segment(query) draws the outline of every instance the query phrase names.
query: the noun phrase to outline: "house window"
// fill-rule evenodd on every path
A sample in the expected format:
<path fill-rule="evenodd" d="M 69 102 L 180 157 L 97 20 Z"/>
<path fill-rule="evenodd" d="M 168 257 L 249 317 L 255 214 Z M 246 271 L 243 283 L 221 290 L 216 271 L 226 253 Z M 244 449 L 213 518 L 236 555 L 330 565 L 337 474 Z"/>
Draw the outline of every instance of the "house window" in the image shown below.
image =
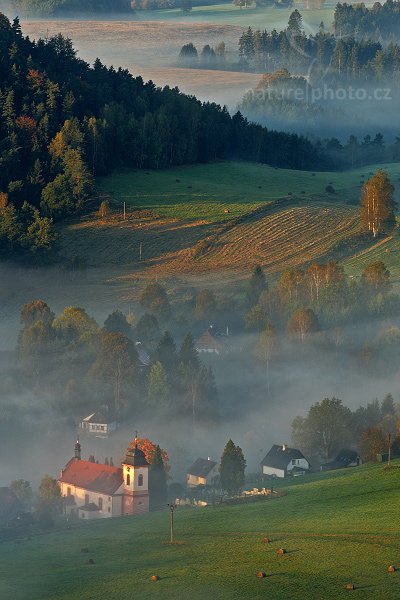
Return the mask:
<path fill-rule="evenodd" d="M 103 508 L 103 499 L 100 497 L 98 501 L 98 506 L 101 511 Z"/>
<path fill-rule="evenodd" d="M 129 486 L 130 486 L 130 475 L 128 472 L 126 479 L 126 485 Z"/>
<path fill-rule="evenodd" d="M 111 511 L 110 507 L 108 507 L 108 513 L 112 512 Z"/>
<path fill-rule="evenodd" d="M 143 475 L 141 474 L 139 474 L 138 479 L 138 486 L 143 486 Z"/>
<path fill-rule="evenodd" d="M 89 504 L 89 494 L 85 494 L 85 504 Z"/>

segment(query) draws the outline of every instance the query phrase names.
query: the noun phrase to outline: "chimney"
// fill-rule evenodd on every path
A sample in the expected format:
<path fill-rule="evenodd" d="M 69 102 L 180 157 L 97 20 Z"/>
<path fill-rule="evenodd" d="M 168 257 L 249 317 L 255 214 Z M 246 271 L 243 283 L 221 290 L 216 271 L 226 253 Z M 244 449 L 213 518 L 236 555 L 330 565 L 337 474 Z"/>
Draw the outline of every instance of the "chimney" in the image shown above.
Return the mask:
<path fill-rule="evenodd" d="M 209 461 L 211 461 L 211 458 L 209 457 L 206 459 Z"/>
<path fill-rule="evenodd" d="M 287 444 L 283 444 L 282 446 L 282 450 L 284 453 L 287 449 Z"/>

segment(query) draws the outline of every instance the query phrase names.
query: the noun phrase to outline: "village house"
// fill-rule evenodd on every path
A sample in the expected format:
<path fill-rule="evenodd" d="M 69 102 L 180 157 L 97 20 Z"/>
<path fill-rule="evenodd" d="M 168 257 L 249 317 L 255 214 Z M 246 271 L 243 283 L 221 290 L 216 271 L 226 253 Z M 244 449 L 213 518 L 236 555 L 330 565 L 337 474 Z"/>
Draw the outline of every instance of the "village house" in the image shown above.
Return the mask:
<path fill-rule="evenodd" d="M 310 465 L 308 461 L 298 449 L 291 448 L 284 444 L 282 445 L 273 445 L 270 450 L 261 462 L 262 472 L 265 475 L 270 476 L 274 476 L 279 478 L 283 478 L 289 475 L 303 475 L 310 470 Z"/>
<path fill-rule="evenodd" d="M 342 449 L 334 460 L 330 462 L 320 466 L 321 471 L 331 470 L 343 468 L 352 467 L 358 466 L 362 464 L 362 460 L 358 453 L 354 450 L 346 449 Z"/>
<path fill-rule="evenodd" d="M 148 468 L 148 464 L 144 454 L 137 446 L 128 447 L 125 458 L 120 467 L 116 467 L 95 463 L 81 459 L 81 445 L 77 439 L 74 456 L 60 473 L 59 483 L 64 501 L 65 511 L 67 515 L 73 514 L 83 519 L 91 519 L 144 513 L 149 511 Z"/>
<path fill-rule="evenodd" d="M 117 422 L 115 418 L 111 416 L 108 410 L 99 410 L 87 416 L 80 422 L 79 427 L 82 432 L 100 437 L 108 437 L 111 433 L 117 429 Z"/>
<path fill-rule="evenodd" d="M 208 457 L 207 459 L 199 458 L 194 462 L 188 471 L 187 476 L 187 486 L 192 488 L 201 485 L 214 485 L 219 479 L 219 465 Z"/>

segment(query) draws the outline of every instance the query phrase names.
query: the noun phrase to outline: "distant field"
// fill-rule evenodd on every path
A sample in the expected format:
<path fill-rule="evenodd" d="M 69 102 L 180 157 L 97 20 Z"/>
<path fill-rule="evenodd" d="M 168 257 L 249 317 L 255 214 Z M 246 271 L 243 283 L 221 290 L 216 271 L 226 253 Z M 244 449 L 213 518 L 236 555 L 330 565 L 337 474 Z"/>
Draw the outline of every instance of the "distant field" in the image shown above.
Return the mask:
<path fill-rule="evenodd" d="M 341 600 L 354 594 L 358 598 L 376 600 L 395 600 L 399 598 L 400 572 L 388 573 L 388 565 L 400 566 L 400 538 L 398 522 L 400 469 L 385 470 L 380 464 L 313 476 L 286 487 L 287 496 L 251 505 L 197 509 L 177 509 L 175 521 L 177 545 L 168 546 L 169 513 L 165 511 L 140 517 L 130 517 L 85 524 L 75 530 L 50 533 L 19 543 L 7 542 L 0 545 L 0 598 L 16 600 L 129 600 L 133 599 L 194 600 L 255 600 L 265 598 L 276 600 Z M 349 581 L 357 586 L 353 593 L 344 589 Z M 283 546 L 288 553 L 280 558 L 275 551 Z M 256 576 L 261 569 L 268 574 L 263 580 Z M 265 535 L 271 538 L 272 544 L 262 543 Z M 154 573 L 161 578 L 156 583 L 150 579 Z M 94 566 L 85 564 L 89 557 L 95 560 Z M 81 548 L 89 548 L 89 554 L 81 554 Z"/>
<path fill-rule="evenodd" d="M 99 181 L 100 196 L 110 198 L 114 211 L 108 219 L 100 219 L 95 215 L 87 215 L 63 228 L 61 241 L 64 254 L 69 257 L 77 253 L 87 258 L 88 264 L 93 266 L 124 265 L 133 272 L 149 270 L 161 276 L 183 273 L 201 273 L 228 270 L 247 270 L 259 262 L 270 272 L 276 272 L 288 266 L 300 265 L 311 260 L 323 259 L 339 245 L 352 239 L 359 231 L 358 211 L 357 207 L 362 183 L 376 170 L 376 166 L 343 173 L 315 173 L 278 169 L 255 164 L 220 162 L 158 171 L 122 171 Z M 387 165 L 394 180 L 400 173 L 400 165 Z M 128 219 L 122 222 L 123 203 L 127 205 Z M 337 192 L 333 195 L 324 190 L 329 183 Z M 198 244 L 207 239 L 207 249 L 200 251 Z"/>

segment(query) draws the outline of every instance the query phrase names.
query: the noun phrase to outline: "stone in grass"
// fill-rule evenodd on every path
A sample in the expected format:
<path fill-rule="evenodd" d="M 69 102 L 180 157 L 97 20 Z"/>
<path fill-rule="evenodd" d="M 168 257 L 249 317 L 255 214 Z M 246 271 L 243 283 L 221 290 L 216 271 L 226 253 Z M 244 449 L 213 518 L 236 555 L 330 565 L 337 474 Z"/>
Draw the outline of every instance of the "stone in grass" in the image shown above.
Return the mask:
<path fill-rule="evenodd" d="M 352 583 L 348 583 L 347 585 L 346 583 L 345 589 L 348 590 L 355 590 L 355 585 Z"/>
<path fill-rule="evenodd" d="M 388 572 L 392 573 L 396 571 L 396 569 L 395 565 L 390 565 L 388 568 Z"/>
<path fill-rule="evenodd" d="M 286 549 L 285 548 L 281 548 L 277 551 L 278 555 L 282 555 L 281 556 L 287 553 Z"/>
<path fill-rule="evenodd" d="M 151 578 L 151 580 L 155 582 L 155 581 L 159 581 L 160 579 L 161 578 L 157 575 L 152 575 Z"/>
<path fill-rule="evenodd" d="M 264 537 L 263 540 L 264 543 L 270 543 L 271 541 L 272 540 L 268 537 Z"/>
<path fill-rule="evenodd" d="M 86 562 L 85 564 L 92 565 L 96 564 L 95 563 L 94 559 L 93 558 L 89 558 Z"/>
<path fill-rule="evenodd" d="M 265 578 L 267 575 L 265 571 L 260 571 L 257 573 L 257 577 L 260 578 Z"/>

